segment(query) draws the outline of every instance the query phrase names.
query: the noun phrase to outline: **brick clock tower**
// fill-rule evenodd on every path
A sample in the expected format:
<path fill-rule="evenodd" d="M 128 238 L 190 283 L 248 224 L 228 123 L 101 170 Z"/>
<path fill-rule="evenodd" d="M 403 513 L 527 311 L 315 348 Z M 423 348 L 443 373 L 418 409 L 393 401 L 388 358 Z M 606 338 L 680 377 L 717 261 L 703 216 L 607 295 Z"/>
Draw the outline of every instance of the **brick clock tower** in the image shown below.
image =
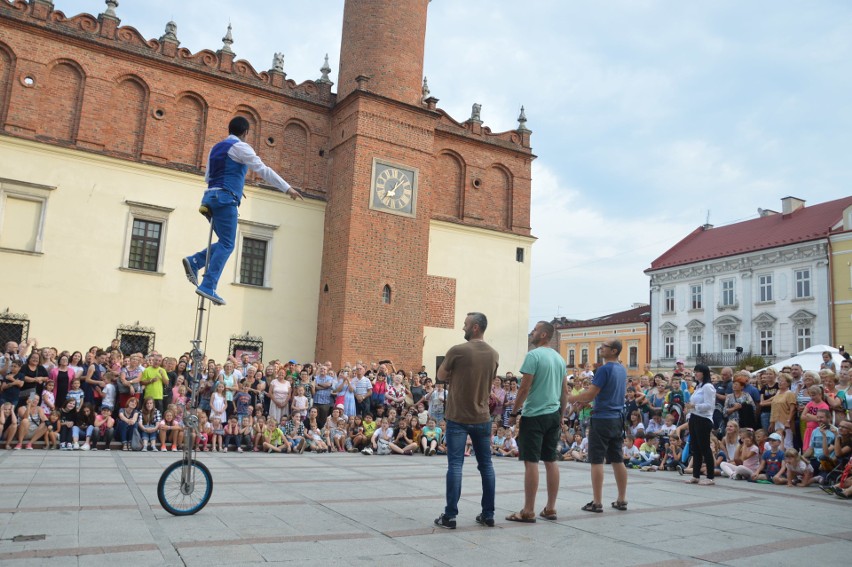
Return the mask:
<path fill-rule="evenodd" d="M 336 364 L 361 358 L 372 361 L 387 357 L 406 368 L 420 367 L 423 349 L 423 329 L 426 316 L 427 271 L 430 220 L 432 208 L 432 170 L 435 130 L 440 114 L 422 103 L 423 63 L 428 0 L 346 0 L 344 14 L 337 102 L 333 110 L 329 144 L 331 167 L 324 235 L 316 351 L 317 360 L 330 360 Z"/>

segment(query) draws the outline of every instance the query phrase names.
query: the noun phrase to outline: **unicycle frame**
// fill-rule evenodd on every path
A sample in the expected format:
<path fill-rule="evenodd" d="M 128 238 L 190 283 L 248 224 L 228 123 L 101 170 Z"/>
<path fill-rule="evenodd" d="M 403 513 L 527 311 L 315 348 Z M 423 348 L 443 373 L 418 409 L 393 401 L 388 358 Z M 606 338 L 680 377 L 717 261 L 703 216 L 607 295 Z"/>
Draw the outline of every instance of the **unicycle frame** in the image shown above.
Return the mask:
<path fill-rule="evenodd" d="M 190 354 L 192 361 L 192 372 L 190 378 L 190 395 L 188 401 L 184 406 L 184 417 L 183 422 L 184 428 L 183 451 L 181 462 L 181 472 L 180 491 L 185 495 L 193 494 L 195 487 L 196 468 L 193 464 L 197 454 L 196 443 L 197 435 L 199 431 L 199 422 L 197 411 L 199 403 L 202 366 L 205 354 L 202 348 L 202 336 L 204 325 L 205 313 L 213 306 L 204 298 L 199 296 L 197 307 L 197 323 L 194 337 L 191 341 L 192 349 Z M 212 218 L 205 212 L 201 211 L 210 223 L 205 270 L 209 267 L 214 226 Z"/>

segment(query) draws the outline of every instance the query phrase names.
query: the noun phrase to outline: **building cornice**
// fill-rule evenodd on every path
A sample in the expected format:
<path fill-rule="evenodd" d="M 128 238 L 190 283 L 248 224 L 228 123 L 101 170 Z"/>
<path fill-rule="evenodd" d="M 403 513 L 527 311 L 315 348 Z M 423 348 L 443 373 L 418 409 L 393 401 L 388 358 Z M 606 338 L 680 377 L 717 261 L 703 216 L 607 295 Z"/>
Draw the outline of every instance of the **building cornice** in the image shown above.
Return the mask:
<path fill-rule="evenodd" d="M 752 253 L 710 261 L 671 268 L 662 269 L 649 274 L 651 287 L 669 283 L 689 280 L 704 279 L 728 275 L 751 274 L 752 270 L 794 263 L 804 260 L 828 260 L 827 239 L 822 239 L 794 245 L 763 250 Z"/>

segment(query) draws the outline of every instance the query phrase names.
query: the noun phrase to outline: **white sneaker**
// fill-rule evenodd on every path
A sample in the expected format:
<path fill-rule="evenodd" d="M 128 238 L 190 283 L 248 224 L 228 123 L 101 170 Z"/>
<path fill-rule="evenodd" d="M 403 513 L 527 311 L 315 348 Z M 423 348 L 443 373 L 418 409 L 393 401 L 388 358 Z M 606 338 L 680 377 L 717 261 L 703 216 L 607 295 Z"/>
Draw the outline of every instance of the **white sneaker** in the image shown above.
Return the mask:
<path fill-rule="evenodd" d="M 90 444 L 89 443 L 85 443 L 81 446 L 81 450 L 85 451 L 89 451 L 91 448 Z"/>
<path fill-rule="evenodd" d="M 162 452 L 167 452 L 168 450 L 166 446 L 164 445 L 163 444 L 160 450 Z"/>
<path fill-rule="evenodd" d="M 80 446 L 78 442 L 74 442 L 72 448 L 72 450 L 79 450 L 80 448 Z"/>

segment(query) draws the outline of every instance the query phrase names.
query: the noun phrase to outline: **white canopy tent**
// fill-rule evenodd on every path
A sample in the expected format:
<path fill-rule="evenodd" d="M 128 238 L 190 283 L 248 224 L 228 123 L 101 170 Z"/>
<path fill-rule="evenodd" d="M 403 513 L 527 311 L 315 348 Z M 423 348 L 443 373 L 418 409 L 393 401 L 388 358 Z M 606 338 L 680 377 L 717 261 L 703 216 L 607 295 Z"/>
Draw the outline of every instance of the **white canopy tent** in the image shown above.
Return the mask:
<path fill-rule="evenodd" d="M 815 371 L 820 371 L 820 366 L 823 362 L 822 355 L 823 352 L 830 352 L 838 370 L 844 358 L 839 352 L 837 348 L 826 345 L 815 345 L 803 351 L 799 352 L 796 356 L 776 363 L 768 367 L 780 371 L 783 367 L 798 363 L 804 371 L 812 370 Z M 755 374 L 760 372 L 766 368 L 756 371 Z"/>

